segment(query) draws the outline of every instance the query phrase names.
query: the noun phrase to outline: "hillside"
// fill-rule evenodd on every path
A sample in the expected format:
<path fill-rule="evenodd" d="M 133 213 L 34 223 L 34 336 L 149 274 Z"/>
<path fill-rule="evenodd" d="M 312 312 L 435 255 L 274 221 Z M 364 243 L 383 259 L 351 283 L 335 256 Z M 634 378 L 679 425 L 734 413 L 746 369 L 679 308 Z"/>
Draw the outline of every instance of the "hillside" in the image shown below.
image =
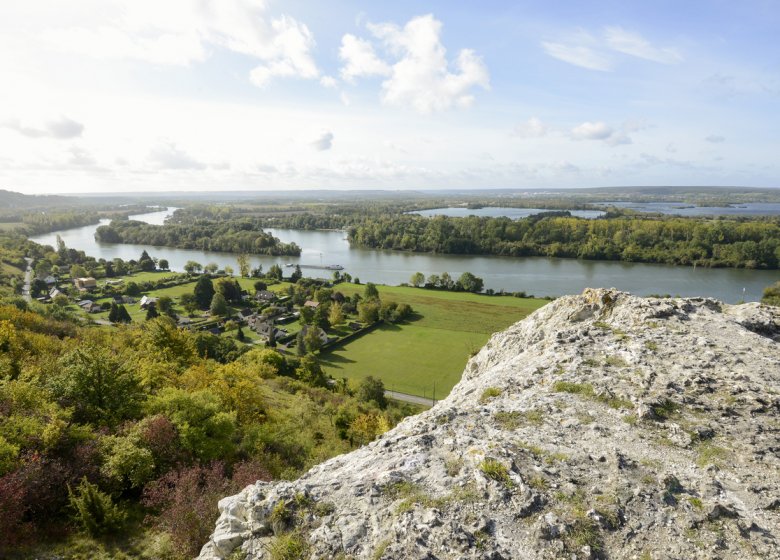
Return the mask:
<path fill-rule="evenodd" d="M 780 453 L 777 442 L 780 431 L 780 311 L 756 304 L 728 306 L 710 299 L 642 299 L 612 290 L 586 290 L 581 296 L 562 297 L 496 336 L 467 364 L 463 377 L 448 398 L 421 415 L 409 418 L 371 444 L 321 464 L 294 482 L 257 483 L 220 502 L 221 515 L 212 538 L 202 549 L 200 559 L 228 558 L 239 546 L 247 558 L 440 558 L 542 559 L 547 558 L 780 558 Z"/>

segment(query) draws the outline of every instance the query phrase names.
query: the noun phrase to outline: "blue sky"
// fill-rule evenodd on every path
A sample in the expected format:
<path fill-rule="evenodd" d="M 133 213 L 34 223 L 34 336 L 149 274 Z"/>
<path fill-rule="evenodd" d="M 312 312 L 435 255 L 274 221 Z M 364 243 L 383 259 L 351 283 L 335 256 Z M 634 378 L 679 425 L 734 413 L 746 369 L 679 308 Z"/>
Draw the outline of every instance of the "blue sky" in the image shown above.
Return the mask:
<path fill-rule="evenodd" d="M 340 2 L 228 0 L 77 0 L 70 2 L 34 0 L 0 5 L 0 187 L 29 193 L 102 191 L 353 188 L 530 188 L 638 185 L 714 185 L 779 186 L 777 155 L 780 117 L 780 9 L 778 2 L 637 2 Z"/>

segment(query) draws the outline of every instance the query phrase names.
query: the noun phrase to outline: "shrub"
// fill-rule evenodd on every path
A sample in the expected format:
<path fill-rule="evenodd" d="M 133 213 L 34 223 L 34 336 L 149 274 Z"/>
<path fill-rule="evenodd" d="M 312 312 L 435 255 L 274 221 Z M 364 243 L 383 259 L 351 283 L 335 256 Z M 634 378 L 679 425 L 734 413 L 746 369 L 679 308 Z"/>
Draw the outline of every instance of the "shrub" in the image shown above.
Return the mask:
<path fill-rule="evenodd" d="M 508 469 L 498 460 L 490 458 L 486 458 L 480 465 L 480 470 L 489 478 L 510 487 L 512 486 L 512 482 L 509 476 Z"/>
<path fill-rule="evenodd" d="M 91 536 L 115 533 L 122 529 L 126 521 L 126 515 L 117 505 L 113 503 L 109 495 L 99 490 L 97 486 L 91 483 L 84 477 L 77 488 L 77 493 L 73 492 L 69 485 L 68 490 L 70 506 L 74 511 L 74 518 L 84 531 Z"/>

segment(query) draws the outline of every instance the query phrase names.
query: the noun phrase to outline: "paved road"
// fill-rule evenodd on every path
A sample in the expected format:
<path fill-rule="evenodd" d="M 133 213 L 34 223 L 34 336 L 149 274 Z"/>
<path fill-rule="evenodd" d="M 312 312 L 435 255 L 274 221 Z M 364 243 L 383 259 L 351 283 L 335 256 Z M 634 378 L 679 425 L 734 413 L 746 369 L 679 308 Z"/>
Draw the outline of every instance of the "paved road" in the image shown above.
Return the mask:
<path fill-rule="evenodd" d="M 415 395 L 411 395 L 394 391 L 386 390 L 385 392 L 385 396 L 392 399 L 410 403 L 430 407 L 434 405 L 436 402 L 429 398 L 420 397 Z"/>
<path fill-rule="evenodd" d="M 33 259 L 28 257 L 24 258 L 27 262 L 27 267 L 25 273 L 25 281 L 22 293 L 24 298 L 28 301 L 32 300 L 30 293 L 31 288 L 32 272 L 32 267 Z"/>

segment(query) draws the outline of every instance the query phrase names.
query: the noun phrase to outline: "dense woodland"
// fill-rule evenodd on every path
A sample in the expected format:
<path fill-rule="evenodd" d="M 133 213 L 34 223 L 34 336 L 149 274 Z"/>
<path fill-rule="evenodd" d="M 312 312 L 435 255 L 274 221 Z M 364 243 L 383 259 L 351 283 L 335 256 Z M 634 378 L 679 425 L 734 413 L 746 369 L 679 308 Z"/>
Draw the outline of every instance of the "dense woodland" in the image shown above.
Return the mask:
<path fill-rule="evenodd" d="M 367 442 L 396 423 L 408 410 L 388 407 L 380 383 L 363 383 L 354 394 L 343 382 L 330 387 L 316 360 L 310 356 L 284 358 L 274 350 L 260 349 L 234 353 L 222 363 L 200 356 L 198 337 L 213 336 L 179 329 L 169 317 L 158 317 L 139 326 L 88 328 L 40 314 L 17 301 L 15 305 L 0 305 L 0 533 L 0 556 L 15 553 L 24 558 L 35 544 L 60 541 L 77 532 L 93 538 L 111 538 L 155 544 L 148 557 L 191 557 L 208 536 L 217 513 L 216 500 L 258 479 L 292 477 L 327 458 Z"/>
<path fill-rule="evenodd" d="M 155 225 L 129 220 L 114 220 L 108 225 L 100 226 L 96 233 L 97 240 L 102 242 L 143 244 L 201 250 L 268 255 L 300 255 L 301 249 L 294 243 L 284 243 L 261 229 L 254 220 L 247 218 L 237 218 L 225 221 L 195 219 L 182 223 L 168 223 L 164 225 Z"/>
<path fill-rule="evenodd" d="M 455 218 L 440 216 L 429 218 L 416 215 L 361 212 L 322 213 L 302 213 L 283 216 L 270 216 L 259 220 L 266 226 L 312 229 L 347 228 L 350 242 L 360 247 L 420 252 L 464 254 L 486 254 L 508 256 L 540 256 L 723 267 L 777 269 L 780 262 L 780 218 L 753 218 L 721 219 L 628 215 L 618 212 L 608 214 L 605 218 L 590 220 L 572 217 L 566 211 L 552 211 L 522 219 L 475 217 Z"/>

